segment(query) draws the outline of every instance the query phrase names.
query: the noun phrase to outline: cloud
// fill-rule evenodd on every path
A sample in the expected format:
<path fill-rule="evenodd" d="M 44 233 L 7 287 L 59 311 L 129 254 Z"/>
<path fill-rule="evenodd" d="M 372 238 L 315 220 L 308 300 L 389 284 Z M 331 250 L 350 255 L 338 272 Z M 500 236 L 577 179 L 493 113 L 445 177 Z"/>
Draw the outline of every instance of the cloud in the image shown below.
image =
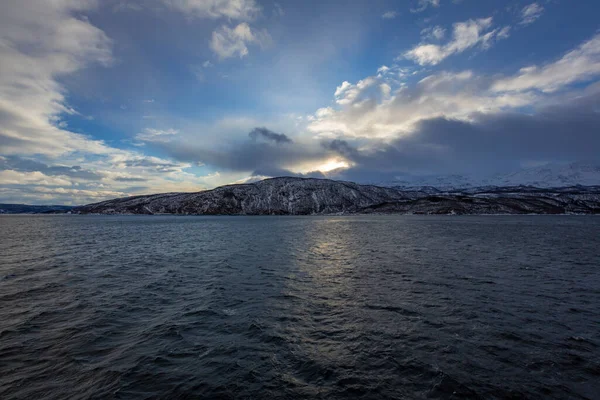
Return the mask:
<path fill-rule="evenodd" d="M 502 110 L 531 104 L 535 99 L 535 95 L 529 93 L 501 94 L 489 91 L 490 78 L 477 76 L 470 70 L 459 72 L 441 72 L 427 76 L 409 87 L 403 80 L 396 80 L 396 74 L 387 73 L 368 77 L 355 84 L 345 82 L 336 89 L 335 97 L 338 108 L 323 109 L 312 116 L 307 129 L 321 138 L 327 137 L 331 138 L 340 137 L 387 138 L 410 132 L 416 122 L 423 119 L 444 116 L 455 118 L 467 118 L 469 114 L 476 112 L 497 112 Z"/>
<path fill-rule="evenodd" d="M 120 197 L 127 193 L 131 195 L 167 191 L 198 190 L 206 186 L 204 179 L 185 172 L 191 165 L 187 163 L 174 162 L 158 158 L 123 152 L 115 149 L 115 154 L 108 159 L 104 158 L 93 161 L 83 161 L 85 165 L 49 165 L 36 160 L 13 156 L 0 156 L 0 198 L 4 201 L 32 202 L 38 204 L 60 203 L 69 204 L 83 204 L 115 197 L 118 192 Z M 132 182 L 143 182 L 147 185 L 143 187 L 131 187 L 127 185 Z M 41 192 L 37 189 L 41 186 L 50 187 L 53 189 Z M 78 192 L 64 191 L 64 187 L 71 188 L 76 187 Z"/>
<path fill-rule="evenodd" d="M 600 33 L 582 44 L 577 48 L 567 53 L 563 57 L 556 61 L 543 66 L 531 66 L 521 69 L 518 74 L 512 77 L 501 79 L 495 82 L 492 88 L 495 92 L 520 92 L 532 90 L 538 90 L 545 93 L 551 93 L 561 89 L 567 85 L 578 82 L 584 82 L 594 78 L 600 76 Z"/>
<path fill-rule="evenodd" d="M 474 20 L 472 19 L 467 21 L 453 24 L 453 39 L 444 45 L 428 44 L 421 44 L 410 50 L 404 53 L 404 57 L 422 66 L 429 65 L 437 65 L 446 58 L 454 54 L 461 53 L 466 50 L 477 46 L 482 49 L 486 49 L 490 47 L 494 40 L 506 38 L 508 33 L 508 28 L 489 30 L 492 25 L 492 17 Z"/>
<path fill-rule="evenodd" d="M 210 47 L 220 59 L 224 59 L 237 56 L 241 58 L 249 54 L 248 45 L 258 45 L 262 48 L 269 46 L 272 42 L 272 38 L 266 30 L 261 30 L 257 31 L 252 29 L 247 23 L 243 22 L 233 28 L 223 25 L 212 33 L 212 38 L 210 43 Z"/>
<path fill-rule="evenodd" d="M 202 188 L 202 179 L 185 172 L 192 164 L 166 160 L 112 147 L 106 143 L 83 134 L 69 131 L 64 116 L 85 118 L 67 102 L 70 95 L 64 83 L 71 74 L 85 75 L 88 66 L 111 67 L 115 62 L 112 51 L 114 43 L 104 32 L 90 22 L 85 15 L 95 11 L 96 0 L 64 0 L 29 2 L 11 0 L 3 3 L 0 21 L 0 194 L 2 201 L 24 201 L 36 203 L 85 203 L 145 190 L 160 191 L 167 189 Z M 137 182 L 145 181 L 145 189 L 129 187 L 132 178 Z"/>
<path fill-rule="evenodd" d="M 174 162 L 156 157 L 140 155 L 132 156 L 125 156 L 117 155 L 110 160 L 113 168 L 123 169 L 130 168 L 141 170 L 150 170 L 156 172 L 179 172 L 184 169 L 189 167 L 191 165 Z"/>
<path fill-rule="evenodd" d="M 191 73 L 197 81 L 201 83 L 205 82 L 206 78 L 205 73 L 205 68 L 197 65 L 193 65 L 189 68 Z"/>
<path fill-rule="evenodd" d="M 273 6 L 273 10 L 272 12 L 273 16 L 277 17 L 281 17 L 285 15 L 285 12 L 281 5 L 277 3 L 274 3 Z"/>
<path fill-rule="evenodd" d="M 509 37 L 510 37 L 511 26 L 505 26 L 498 31 L 497 31 L 496 35 L 496 39 L 498 40 L 505 39 Z"/>
<path fill-rule="evenodd" d="M 147 180 L 148 179 L 136 177 L 115 177 L 114 180 L 118 182 L 146 182 Z"/>
<path fill-rule="evenodd" d="M 125 1 L 121 1 L 113 6 L 112 10 L 116 13 L 119 12 L 123 12 L 132 11 L 137 12 L 143 10 L 143 7 L 139 4 L 132 2 Z"/>
<path fill-rule="evenodd" d="M 421 36 L 425 39 L 434 40 L 432 39 L 438 40 L 442 40 L 445 36 L 446 31 L 443 27 L 439 26 L 434 26 L 436 27 L 431 27 L 423 29 L 421 32 Z"/>
<path fill-rule="evenodd" d="M 367 91 L 372 88 L 377 92 L 377 79 L 374 77 L 368 77 L 359 81 L 355 85 L 345 81 L 341 85 L 337 87 L 335 93 L 336 103 L 342 105 L 352 104 L 360 100 Z M 378 72 L 386 72 L 386 69 L 379 68 Z"/>
<path fill-rule="evenodd" d="M 254 0 L 160 0 L 166 5 L 171 8 L 181 12 L 186 15 L 201 18 L 212 18 L 210 19 L 227 18 L 233 20 L 240 20 L 249 21 L 254 19 L 261 13 L 261 9 Z"/>
<path fill-rule="evenodd" d="M 69 180 L 61 177 L 49 176 L 38 171 L 26 172 L 11 170 L 0 170 L 0 185 L 29 185 L 52 186 L 70 186 L 73 184 Z"/>
<path fill-rule="evenodd" d="M 263 179 L 271 177 L 276 177 L 287 176 L 309 178 L 325 178 L 326 176 L 323 172 L 319 171 L 310 171 L 305 173 L 297 172 L 288 169 L 275 167 L 269 167 L 265 168 L 260 168 L 252 172 L 251 177 L 260 177 L 260 179 Z"/>
<path fill-rule="evenodd" d="M 114 61 L 111 51 L 112 43 L 105 33 L 94 26 L 86 19 L 77 15 L 92 9 L 95 1 L 80 1 L 40 2 L 33 8 L 26 2 L 11 0 L 3 5 L 0 15 L 0 128 L 0 145 L 3 154 L 37 154 L 58 155 L 76 151 L 104 154 L 110 151 L 104 143 L 65 130 L 60 115 L 78 113 L 66 103 L 65 89 L 59 82 L 60 77 L 80 70 L 91 64 L 109 65 Z"/>
<path fill-rule="evenodd" d="M 381 18 L 384 19 L 393 19 L 397 17 L 399 15 L 397 11 L 388 11 L 383 14 L 382 14 Z"/>
<path fill-rule="evenodd" d="M 410 134 L 387 141 L 372 142 L 369 146 L 360 148 L 360 143 L 339 139 L 323 143 L 323 146 L 352 162 L 353 168 L 338 172 L 338 178 L 367 181 L 383 180 L 409 174 L 444 174 L 461 173 L 486 175 L 518 168 L 527 162 L 538 161 L 565 161 L 584 160 L 600 162 L 598 126 L 600 126 L 600 115 L 596 108 L 600 100 L 600 89 L 595 93 L 543 108 L 532 115 L 510 112 L 488 114 L 476 113 L 468 121 L 442 117 L 421 120 Z"/>
<path fill-rule="evenodd" d="M 253 171 L 277 168 L 305 172 L 311 170 L 311 166 L 326 159 L 329 154 L 314 141 L 294 141 L 286 135 L 281 133 L 276 133 L 266 128 L 253 128 L 244 139 L 235 137 L 226 142 L 215 144 L 198 143 L 193 137 L 181 138 L 177 141 L 154 144 L 160 151 L 181 162 L 206 164 L 221 170 L 243 172 L 247 173 Z"/>
<path fill-rule="evenodd" d="M 137 134 L 135 138 L 140 141 L 145 142 L 164 142 L 172 140 L 173 135 L 178 135 L 179 131 L 174 129 L 169 129 L 163 130 L 150 128 L 146 128 L 143 132 Z"/>
<path fill-rule="evenodd" d="M 439 7 L 440 3 L 440 0 L 418 0 L 417 6 L 416 8 L 412 8 L 409 10 L 413 13 L 417 13 L 425 11 L 427 8 L 431 6 L 431 7 L 435 8 Z"/>
<path fill-rule="evenodd" d="M 356 84 L 345 81 L 335 91 L 336 106 L 319 109 L 309 120 L 307 127 L 321 142 L 323 149 L 345 159 L 351 167 L 332 171 L 328 176 L 341 179 L 375 182 L 395 179 L 410 174 L 488 174 L 515 169 L 531 163 L 585 161 L 600 162 L 598 127 L 600 123 L 600 83 L 589 83 L 600 75 L 600 34 L 570 51 L 557 61 L 541 66 L 525 68 L 513 77 L 484 76 L 469 70 L 459 72 L 443 71 L 431 74 L 412 84 L 403 79 L 399 79 L 396 65 L 379 67 L 377 75 L 362 79 Z M 389 95 L 385 96 L 375 90 L 385 84 L 389 89 Z M 525 107 L 529 110 L 527 114 L 520 111 Z"/>
<path fill-rule="evenodd" d="M 10 170 L 22 172 L 39 172 L 48 176 L 65 176 L 85 180 L 97 180 L 102 179 L 104 175 L 85 169 L 80 166 L 50 165 L 43 163 L 33 159 L 24 158 L 16 156 L 8 156 L 4 157 L 0 156 L 0 170 Z"/>
<path fill-rule="evenodd" d="M 230 20 L 252 21 L 261 15 L 261 7 L 253 0 L 160 0 L 166 5 L 191 17 L 215 19 L 226 18 Z M 209 46 L 212 50 L 221 60 L 234 57 L 243 58 L 249 54 L 249 45 L 257 45 L 264 48 L 272 44 L 272 38 L 266 29 L 259 30 L 251 28 L 247 22 L 242 22 L 234 27 L 224 25 L 213 31 Z M 201 68 L 196 66 L 190 69 L 199 82 L 205 82 L 205 75 Z M 201 66 L 207 68 L 212 66 L 211 61 L 205 61 Z"/>
<path fill-rule="evenodd" d="M 18 202 L 23 201 L 30 204 L 53 204 L 80 205 L 110 199 L 127 196 L 127 192 L 107 189 L 84 189 L 57 187 L 35 186 L 23 186 L 18 188 L 0 188 L 0 197 L 4 199 L 8 202 Z"/>
<path fill-rule="evenodd" d="M 383 65 L 377 69 L 377 73 L 379 74 L 383 74 L 387 73 L 390 69 L 388 66 L 384 65 Z"/>
<path fill-rule="evenodd" d="M 537 3 L 533 3 L 524 7 L 521 12 L 521 18 L 520 25 L 528 25 L 534 22 L 539 18 L 540 18 L 544 10 L 542 6 Z"/>
<path fill-rule="evenodd" d="M 292 140 L 288 136 L 284 134 L 276 133 L 266 128 L 262 127 L 256 127 L 249 133 L 249 137 L 255 140 L 262 138 L 271 141 L 278 144 L 287 143 L 292 143 Z"/>

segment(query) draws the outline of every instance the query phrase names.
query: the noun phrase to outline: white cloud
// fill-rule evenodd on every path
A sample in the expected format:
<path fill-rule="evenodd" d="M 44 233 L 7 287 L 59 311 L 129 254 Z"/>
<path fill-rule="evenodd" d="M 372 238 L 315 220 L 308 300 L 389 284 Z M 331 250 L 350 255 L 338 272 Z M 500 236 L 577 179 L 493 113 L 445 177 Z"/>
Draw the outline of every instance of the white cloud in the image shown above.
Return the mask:
<path fill-rule="evenodd" d="M 33 204 L 51 204 L 80 205 L 114 198 L 127 196 L 126 192 L 102 189 L 98 190 L 78 189 L 59 187 L 35 186 L 23 186 L 17 187 L 0 187 L 0 198 L 7 202 L 15 202 Z"/>
<path fill-rule="evenodd" d="M 354 103 L 365 90 L 375 85 L 378 81 L 373 77 L 369 77 L 361 80 L 355 85 L 348 83 L 350 82 L 344 81 L 341 85 L 336 88 L 335 95 L 336 99 L 336 103 L 341 105 L 345 105 Z"/>
<path fill-rule="evenodd" d="M 218 55 L 220 59 L 224 59 L 238 56 L 241 58 L 249 54 L 248 45 L 258 45 L 263 48 L 269 46 L 272 41 L 271 37 L 266 30 L 255 31 L 247 23 L 243 22 L 233 28 L 223 25 L 212 33 L 212 38 L 210 44 L 210 48 Z"/>
<path fill-rule="evenodd" d="M 147 142 L 166 142 L 172 140 L 173 136 L 178 134 L 180 131 L 173 129 L 162 130 L 150 128 L 146 128 L 143 132 L 137 134 L 135 138 L 140 141 Z"/>
<path fill-rule="evenodd" d="M 391 78 L 392 74 L 367 77 L 355 84 L 346 81 L 336 89 L 335 98 L 338 107 L 334 108 L 321 109 L 309 119 L 308 130 L 320 138 L 352 137 L 366 139 L 387 139 L 409 134 L 417 123 L 425 119 L 444 117 L 468 120 L 473 113 L 492 113 L 532 104 L 537 97 L 532 93 L 500 94 L 489 90 L 490 83 L 489 79 L 476 76 L 471 70 L 461 72 L 441 72 L 427 76 L 411 86 Z"/>
<path fill-rule="evenodd" d="M 90 64 L 96 63 L 108 66 L 114 61 L 111 52 L 111 41 L 101 30 L 90 24 L 88 20 L 74 15 L 93 9 L 94 1 L 68 1 L 38 2 L 34 8 L 27 2 L 12 0 L 4 3 L 0 15 L 0 144 L 4 154 L 20 153 L 58 155 L 75 151 L 82 151 L 94 153 L 108 153 L 108 147 L 103 143 L 66 130 L 61 122 L 61 114 L 77 114 L 66 102 L 64 87 L 58 81 L 59 77 L 82 69 Z"/>
<path fill-rule="evenodd" d="M 418 13 L 424 11 L 430 6 L 435 8 L 439 7 L 440 3 L 440 0 L 418 0 L 417 7 L 410 10 L 413 13 Z"/>
<path fill-rule="evenodd" d="M 492 25 L 492 17 L 456 23 L 453 26 L 453 35 L 451 41 L 444 45 L 428 44 L 421 44 L 410 50 L 404 53 L 405 57 L 421 65 L 436 65 L 446 58 L 454 54 L 461 53 L 468 49 L 478 46 L 483 49 L 489 48 L 494 40 L 506 38 L 508 33 L 508 27 L 489 31 Z M 441 36 L 441 31 L 437 34 Z"/>
<path fill-rule="evenodd" d="M 439 26 L 434 26 L 436 27 L 431 27 L 423 29 L 421 32 L 421 36 L 425 39 L 429 39 L 442 40 L 445 36 L 446 31 L 443 27 Z"/>
<path fill-rule="evenodd" d="M 194 77 L 195 77 L 198 82 L 202 83 L 206 80 L 204 68 L 197 65 L 193 65 L 191 66 L 190 67 L 190 71 Z"/>
<path fill-rule="evenodd" d="M 600 76 L 600 33 L 554 62 L 545 65 L 522 68 L 515 76 L 504 78 L 478 75 L 471 70 L 456 72 L 444 71 L 428 75 L 414 84 L 396 79 L 398 66 L 381 67 L 376 76 L 366 77 L 355 84 L 345 80 L 335 91 L 336 106 L 320 109 L 308 119 L 307 129 L 320 139 L 335 138 L 351 139 L 367 150 L 371 144 L 391 141 L 412 135 L 423 121 L 431 121 L 437 118 L 468 123 L 486 116 L 504 115 L 508 112 L 515 116 L 521 107 L 545 104 L 561 104 L 564 99 L 576 99 L 587 93 L 591 87 L 593 93 L 598 93 L 599 83 L 590 85 L 584 90 L 578 90 L 572 85 L 592 82 Z"/>
<path fill-rule="evenodd" d="M 281 5 L 277 3 L 274 3 L 273 6 L 273 15 L 277 17 L 281 17 L 285 15 L 285 12 Z"/>
<path fill-rule="evenodd" d="M 115 175 L 115 171 L 143 181 L 143 188 L 136 191 L 156 191 L 205 187 L 201 178 L 185 172 L 192 165 L 143 155 L 137 152 L 115 148 L 83 134 L 68 131 L 64 115 L 80 115 L 67 101 L 68 92 L 61 79 L 72 73 L 85 73 L 85 68 L 93 64 L 110 67 L 114 61 L 112 53 L 113 42 L 104 32 L 90 23 L 84 13 L 93 11 L 97 2 L 92 0 L 58 0 L 34 2 L 11 0 L 3 2 L 0 17 L 0 159 L 5 160 L 9 157 L 28 157 L 38 163 L 24 171 L 6 167 L 0 170 L 0 197 L 4 200 L 42 202 L 74 202 L 78 204 L 135 192 L 131 187 L 132 181 L 123 180 L 124 176 Z M 67 177 L 57 174 L 50 176 L 44 174 L 44 165 L 52 165 L 71 171 L 90 171 Z M 155 139 L 169 136 L 169 131 L 159 132 L 143 132 Z"/>
<path fill-rule="evenodd" d="M 70 180 L 66 177 L 58 176 L 48 176 L 39 171 L 23 172 L 11 170 L 2 170 L 0 173 L 0 185 L 32 185 L 32 184 L 44 186 L 71 186 L 72 184 Z"/>
<path fill-rule="evenodd" d="M 389 70 L 390 72 L 390 68 L 385 65 L 383 65 L 377 69 L 377 73 L 380 74 L 386 74 Z"/>
<path fill-rule="evenodd" d="M 537 3 L 532 3 L 523 8 L 521 12 L 521 19 L 520 24 L 524 25 L 528 25 L 536 21 L 542 14 L 544 10 L 542 6 Z"/>
<path fill-rule="evenodd" d="M 315 116 L 318 118 L 323 118 L 331 115 L 334 113 L 334 109 L 331 107 L 324 107 L 326 108 L 322 108 L 318 109 L 315 113 Z"/>
<path fill-rule="evenodd" d="M 589 40 L 585 42 L 576 49 L 569 52 L 555 62 L 542 66 L 532 66 L 521 69 L 519 73 L 512 77 L 499 80 L 493 85 L 493 90 L 497 92 L 515 92 L 533 90 L 533 89 L 548 93 L 554 92 L 570 84 L 587 80 L 600 76 L 600 33 Z"/>
<path fill-rule="evenodd" d="M 234 20 L 253 20 L 260 14 L 261 10 L 254 0 L 160 0 L 165 4 L 170 7 L 188 15 L 200 18 L 210 18 L 214 19 L 223 18 L 228 18 Z"/>
<path fill-rule="evenodd" d="M 496 37 L 499 40 L 508 38 L 510 35 L 511 26 L 506 26 L 502 28 L 497 32 Z"/>
<path fill-rule="evenodd" d="M 140 11 L 144 8 L 139 4 L 125 1 L 121 1 L 113 6 L 113 12 L 120 12 L 133 11 L 135 12 Z"/>
<path fill-rule="evenodd" d="M 399 15 L 397 11 L 388 11 L 381 15 L 381 17 L 384 19 L 393 19 L 397 17 Z"/>

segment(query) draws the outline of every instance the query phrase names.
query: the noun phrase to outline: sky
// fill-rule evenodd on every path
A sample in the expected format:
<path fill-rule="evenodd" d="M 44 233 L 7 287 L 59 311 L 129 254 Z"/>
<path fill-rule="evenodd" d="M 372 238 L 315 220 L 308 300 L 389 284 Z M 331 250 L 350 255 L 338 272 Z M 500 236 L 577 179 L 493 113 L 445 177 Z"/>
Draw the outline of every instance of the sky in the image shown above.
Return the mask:
<path fill-rule="evenodd" d="M 0 202 L 38 204 L 85 204 L 112 198 L 152 193 L 201 190 L 275 176 L 323 177 L 373 183 L 387 182 L 406 177 L 457 174 L 482 176 L 552 163 L 600 162 L 600 11 L 600 2 L 593 0 L 396 0 L 341 1 L 253 0 L 1 0 L 0 5 Z"/>

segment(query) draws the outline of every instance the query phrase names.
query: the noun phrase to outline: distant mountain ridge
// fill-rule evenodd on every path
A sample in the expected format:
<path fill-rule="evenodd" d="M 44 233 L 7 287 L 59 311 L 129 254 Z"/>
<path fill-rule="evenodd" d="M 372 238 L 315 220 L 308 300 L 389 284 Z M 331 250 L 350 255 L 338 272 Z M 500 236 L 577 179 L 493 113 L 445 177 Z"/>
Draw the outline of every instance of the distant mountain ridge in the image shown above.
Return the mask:
<path fill-rule="evenodd" d="M 526 185 L 544 188 L 551 187 L 560 187 L 581 185 L 584 186 L 596 186 L 600 185 L 600 166 L 586 163 L 577 162 L 563 165 L 561 164 L 548 164 L 541 166 L 524 169 L 513 173 L 497 176 L 488 183 L 497 186 L 503 186 Z"/>
<path fill-rule="evenodd" d="M 321 179 L 287 177 L 271 178 L 249 183 L 223 186 L 215 189 L 194 193 L 171 193 L 139 196 L 110 200 L 79 207 L 61 206 L 33 206 L 18 204 L 0 204 L 0 213 L 63 213 L 71 211 L 77 213 L 122 214 L 185 214 L 218 215 L 290 215 L 387 212 L 404 213 L 454 213 L 465 214 L 484 213 L 597 213 L 597 204 L 600 185 L 600 167 L 592 164 L 579 162 L 568 164 L 549 164 L 525 169 L 484 179 L 477 179 L 462 175 L 414 177 L 371 185 L 363 185 L 350 182 Z"/>
<path fill-rule="evenodd" d="M 600 186 L 600 166 L 594 164 L 579 162 L 565 164 L 548 164 L 522 169 L 511 173 L 499 174 L 485 178 L 477 178 L 472 176 L 456 174 L 452 175 L 428 176 L 418 176 L 402 178 L 392 181 L 377 183 L 382 186 L 394 186 L 406 188 L 431 187 L 444 190 L 484 187 L 531 186 L 539 188 L 552 188 L 576 186 Z"/>
<path fill-rule="evenodd" d="M 268 179 L 254 183 L 224 186 L 211 190 L 194 193 L 169 193 L 116 199 L 74 208 L 74 213 L 111 214 L 170 214 L 193 215 L 304 215 L 382 213 L 421 214 L 562 214 L 567 213 L 600 214 L 600 187 L 572 187 L 553 189 L 522 187 L 488 188 L 445 191 L 437 189 L 427 190 L 411 190 L 313 178 L 280 177 Z"/>
<path fill-rule="evenodd" d="M 37 205 L 15 204 L 0 204 L 0 214 L 28 214 L 51 213 L 64 213 L 70 211 L 74 206 L 54 205 Z"/>

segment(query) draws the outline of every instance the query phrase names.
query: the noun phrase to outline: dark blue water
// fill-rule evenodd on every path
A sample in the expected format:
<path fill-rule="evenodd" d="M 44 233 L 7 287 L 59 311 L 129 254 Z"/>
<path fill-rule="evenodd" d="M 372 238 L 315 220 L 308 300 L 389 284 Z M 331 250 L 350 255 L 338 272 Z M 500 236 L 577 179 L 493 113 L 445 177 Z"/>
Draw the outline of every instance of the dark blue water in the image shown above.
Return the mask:
<path fill-rule="evenodd" d="M 461 217 L 405 216 L 287 217 L 1 216 L 0 225 L 0 399 L 169 398 L 295 399 L 398 398 L 515 398 L 598 399 L 600 391 L 600 218 L 570 216 Z"/>

